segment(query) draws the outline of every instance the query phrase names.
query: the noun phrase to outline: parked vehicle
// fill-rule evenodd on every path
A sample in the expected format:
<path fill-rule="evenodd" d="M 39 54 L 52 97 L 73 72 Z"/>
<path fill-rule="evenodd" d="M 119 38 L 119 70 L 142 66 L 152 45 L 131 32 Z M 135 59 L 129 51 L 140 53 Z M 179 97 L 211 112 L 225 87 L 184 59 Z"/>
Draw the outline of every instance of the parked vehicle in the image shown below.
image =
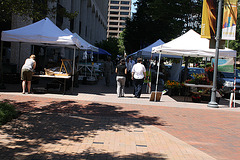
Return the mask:
<path fill-rule="evenodd" d="M 233 91 L 234 85 L 234 73 L 222 72 L 218 72 L 218 88 L 222 90 L 222 94 L 223 93 L 225 97 L 229 97 L 230 93 Z M 237 68 L 236 70 L 236 93 L 239 94 L 240 88 L 240 72 Z"/>
<path fill-rule="evenodd" d="M 188 70 L 187 78 L 185 79 L 194 79 L 193 74 L 200 74 L 205 73 L 205 72 L 204 68 L 193 67 L 189 67 Z M 181 80 L 183 80 L 185 67 L 182 67 L 181 76 Z"/>

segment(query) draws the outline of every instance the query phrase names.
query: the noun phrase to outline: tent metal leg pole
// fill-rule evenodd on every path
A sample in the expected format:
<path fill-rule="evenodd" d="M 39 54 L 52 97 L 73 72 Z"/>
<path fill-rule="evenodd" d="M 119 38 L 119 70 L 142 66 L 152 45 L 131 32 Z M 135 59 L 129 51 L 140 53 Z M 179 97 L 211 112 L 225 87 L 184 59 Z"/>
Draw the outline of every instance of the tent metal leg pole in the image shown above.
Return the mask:
<path fill-rule="evenodd" d="M 236 105 L 235 107 L 236 104 L 235 102 L 236 100 L 236 56 L 234 59 L 234 102 L 233 100 L 234 105 L 233 105 L 235 109 Z"/>
<path fill-rule="evenodd" d="M 155 90 L 155 94 L 154 101 L 156 101 L 157 93 L 158 84 L 159 74 L 160 64 L 161 58 L 161 54 L 160 52 L 159 57 L 158 68 L 157 73 L 156 86 Z"/>
<path fill-rule="evenodd" d="M 21 49 L 21 41 L 19 44 L 19 53 L 18 57 L 19 55 L 18 60 L 18 68 L 17 66 L 19 72 L 21 67 L 20 66 L 20 61 Z"/>
<path fill-rule="evenodd" d="M 76 47 L 74 47 L 74 51 L 73 62 L 73 69 L 72 82 L 72 94 L 73 92 L 73 86 L 75 73 L 75 57 L 76 51 Z"/>
<path fill-rule="evenodd" d="M 1 75 L 0 79 L 1 77 L 0 82 L 0 89 L 5 89 L 5 86 L 3 82 L 3 61 L 2 63 L 3 59 L 2 56 L 3 58 L 3 41 L 1 41 L 1 51 L 0 55 L 1 53 L 0 58 L 0 77 Z"/>

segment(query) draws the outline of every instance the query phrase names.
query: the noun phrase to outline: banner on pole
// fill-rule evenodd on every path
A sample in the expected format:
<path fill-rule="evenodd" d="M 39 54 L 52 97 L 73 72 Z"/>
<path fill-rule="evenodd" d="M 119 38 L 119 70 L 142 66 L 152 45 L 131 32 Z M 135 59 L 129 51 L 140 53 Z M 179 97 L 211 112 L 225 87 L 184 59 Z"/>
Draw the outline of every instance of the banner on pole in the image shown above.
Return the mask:
<path fill-rule="evenodd" d="M 223 18 L 222 35 L 222 39 L 229 40 L 235 40 L 236 34 L 236 30 L 237 14 L 237 4 L 238 0 L 224 0 L 224 11 Z"/>
<path fill-rule="evenodd" d="M 201 33 L 201 38 L 206 38 L 210 39 L 214 37 L 215 36 L 216 28 L 216 2 L 212 0 L 204 0 L 203 3 L 202 16 Z"/>
<path fill-rule="evenodd" d="M 234 73 L 234 59 L 232 58 L 230 59 L 218 59 L 218 71 L 221 72 L 225 72 Z M 215 60 L 215 59 L 212 59 L 212 63 L 214 66 Z"/>

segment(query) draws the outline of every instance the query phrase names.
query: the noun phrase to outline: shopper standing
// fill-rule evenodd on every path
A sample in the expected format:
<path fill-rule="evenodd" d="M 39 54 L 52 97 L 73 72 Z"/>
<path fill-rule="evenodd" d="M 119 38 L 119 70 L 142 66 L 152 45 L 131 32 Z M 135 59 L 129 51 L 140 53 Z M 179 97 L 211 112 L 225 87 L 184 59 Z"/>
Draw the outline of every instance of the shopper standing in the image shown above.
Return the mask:
<path fill-rule="evenodd" d="M 142 63 L 142 58 L 138 58 L 137 60 L 137 64 L 134 65 L 132 69 L 132 78 L 134 82 L 134 96 L 138 98 L 140 98 L 142 90 L 142 85 L 143 87 L 144 80 L 146 77 L 146 69 L 144 65 Z"/>
<path fill-rule="evenodd" d="M 24 65 L 22 66 L 21 73 L 22 87 L 22 91 L 23 89 L 22 93 L 25 94 L 26 82 L 27 84 L 28 93 L 31 93 L 31 83 L 32 79 L 33 71 L 36 67 L 35 55 L 31 55 L 29 59 L 28 57 L 25 61 Z"/>

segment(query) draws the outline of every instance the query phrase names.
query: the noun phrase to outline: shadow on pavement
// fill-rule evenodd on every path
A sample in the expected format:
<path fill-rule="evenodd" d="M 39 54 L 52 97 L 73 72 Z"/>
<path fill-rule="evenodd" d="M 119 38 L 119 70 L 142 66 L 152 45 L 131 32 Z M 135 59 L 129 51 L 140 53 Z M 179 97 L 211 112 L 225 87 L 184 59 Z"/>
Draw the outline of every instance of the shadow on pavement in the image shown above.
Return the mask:
<path fill-rule="evenodd" d="M 95 151 L 90 148 L 89 149 L 81 153 L 77 154 L 73 154 L 67 153 L 69 154 L 60 153 L 54 152 L 56 153 L 51 152 L 37 153 L 35 153 L 29 156 L 23 155 L 18 155 L 18 159 L 49 159 L 68 160 L 74 160 L 78 159 L 85 160 L 104 160 L 108 159 L 115 160 L 113 159 L 122 160 L 135 160 L 139 159 L 150 160 L 165 160 L 169 159 L 164 157 L 168 157 L 167 156 L 163 154 L 149 153 L 130 154 L 128 155 L 120 156 L 118 152 L 111 153 L 105 152 L 99 153 L 99 151 Z M 6 153 L 9 157 L 13 157 L 14 155 L 11 154 L 15 153 L 11 151 L 6 148 L 2 148 Z M 20 152 L 26 151 L 27 150 L 23 148 L 18 150 Z"/>
<path fill-rule="evenodd" d="M 0 158 L 5 156 L 13 158 L 19 157 L 17 158 L 30 159 L 74 159 L 78 158 L 97 159 L 105 159 L 105 157 L 112 159 L 140 159 L 138 158 L 147 159 L 164 159 L 162 154 L 157 155 L 157 154 L 150 153 L 139 155 L 131 154 L 120 158 L 118 154 L 108 153 L 102 153 L 93 152 L 89 149 L 79 154 L 62 154 L 65 152 L 39 152 L 42 146 L 48 144 L 60 145 L 66 141 L 70 144 L 76 142 L 82 142 L 87 137 L 94 138 L 99 130 L 104 131 L 112 131 L 117 132 L 124 129 L 128 132 L 134 132 L 132 128 L 141 128 L 145 125 L 151 124 L 164 126 L 167 125 L 165 121 L 160 121 L 159 117 L 142 116 L 139 111 L 135 110 L 131 111 L 126 111 L 122 110 L 122 107 L 97 103 L 92 103 L 84 105 L 80 105 L 74 101 L 52 101 L 45 105 L 42 106 L 36 105 L 41 102 L 35 101 L 18 102 L 6 99 L 3 101 L 13 103 L 19 111 L 23 113 L 20 117 L 9 123 L 1 127 L 2 134 L 8 135 L 7 139 L 15 139 L 15 141 L 4 146 L 4 142 L 0 142 Z"/>

